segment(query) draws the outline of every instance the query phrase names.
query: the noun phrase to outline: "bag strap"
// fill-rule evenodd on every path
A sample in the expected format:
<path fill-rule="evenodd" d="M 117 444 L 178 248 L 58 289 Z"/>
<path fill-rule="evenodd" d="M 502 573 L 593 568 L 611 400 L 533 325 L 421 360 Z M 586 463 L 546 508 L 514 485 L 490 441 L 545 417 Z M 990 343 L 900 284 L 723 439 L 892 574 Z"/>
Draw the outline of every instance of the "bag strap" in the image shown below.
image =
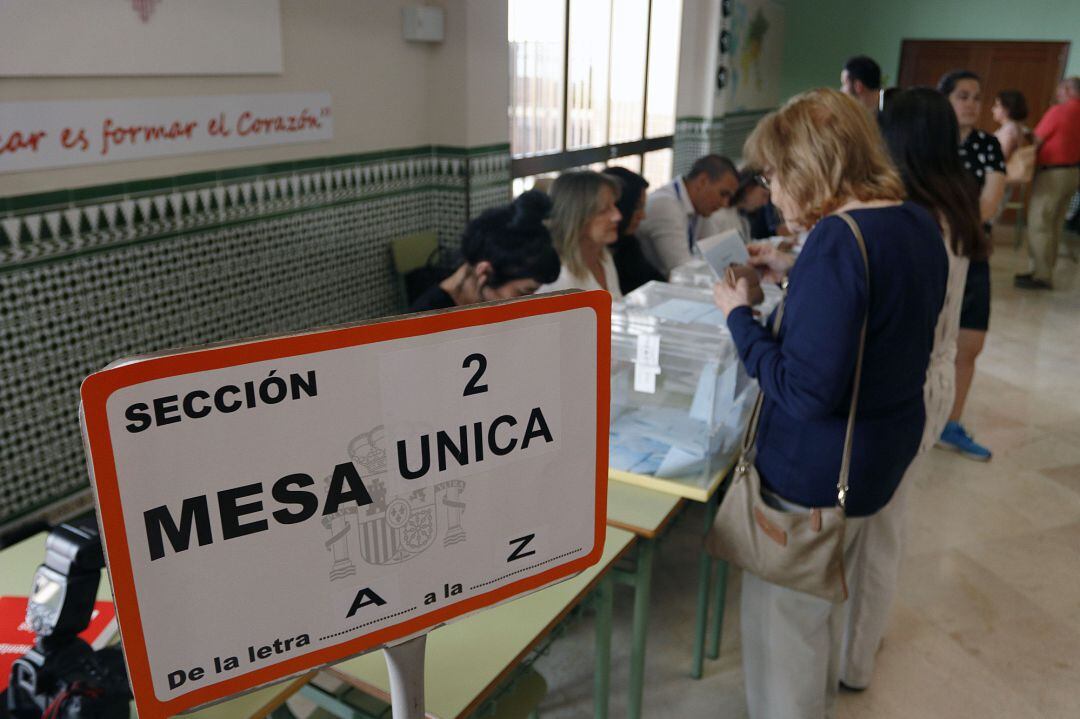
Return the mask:
<path fill-rule="evenodd" d="M 845 508 L 848 485 L 854 429 L 864 355 L 869 314 L 870 294 L 870 271 L 867 251 L 861 229 L 847 212 L 836 215 L 848 224 L 857 242 L 865 269 L 867 290 L 867 304 L 862 323 L 853 384 L 841 466 L 837 487 L 837 500 L 841 510 Z"/>
<path fill-rule="evenodd" d="M 836 216 L 845 221 L 853 233 L 860 252 L 866 274 L 867 290 L 867 306 L 862 323 L 853 384 L 840 471 L 837 486 L 837 502 L 841 509 L 845 508 L 848 485 L 855 420 L 864 355 L 869 313 L 870 287 L 870 273 L 868 256 L 863 236 L 858 225 L 848 213 L 838 213 Z M 748 467 L 757 434 L 765 392 L 759 391 L 741 446 L 739 466 L 744 469 Z M 778 337 L 786 302 L 786 290 L 777 310 L 772 329 L 773 336 Z"/>

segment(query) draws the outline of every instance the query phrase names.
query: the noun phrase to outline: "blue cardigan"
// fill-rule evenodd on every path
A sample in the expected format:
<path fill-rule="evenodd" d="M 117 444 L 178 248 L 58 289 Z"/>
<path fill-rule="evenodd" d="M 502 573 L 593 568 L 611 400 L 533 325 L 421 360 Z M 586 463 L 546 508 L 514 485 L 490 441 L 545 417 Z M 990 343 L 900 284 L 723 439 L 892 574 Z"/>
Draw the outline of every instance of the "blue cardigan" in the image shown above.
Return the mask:
<path fill-rule="evenodd" d="M 826 217 L 813 228 L 789 276 L 789 287 L 778 339 L 754 320 L 748 307 L 731 311 L 727 321 L 746 371 L 758 381 L 765 395 L 757 442 L 756 466 L 766 487 L 787 500 L 809 507 L 834 506 L 861 323 L 867 304 L 867 286 L 862 258 L 851 230 L 839 217 Z M 870 313 L 852 456 L 847 512 L 851 516 L 871 515 L 887 504 L 917 451 L 925 421 L 923 389 L 937 319 L 943 305 L 949 265 L 940 230 L 928 212 L 911 202 L 899 206 L 851 211 L 867 244 L 870 268 Z"/>

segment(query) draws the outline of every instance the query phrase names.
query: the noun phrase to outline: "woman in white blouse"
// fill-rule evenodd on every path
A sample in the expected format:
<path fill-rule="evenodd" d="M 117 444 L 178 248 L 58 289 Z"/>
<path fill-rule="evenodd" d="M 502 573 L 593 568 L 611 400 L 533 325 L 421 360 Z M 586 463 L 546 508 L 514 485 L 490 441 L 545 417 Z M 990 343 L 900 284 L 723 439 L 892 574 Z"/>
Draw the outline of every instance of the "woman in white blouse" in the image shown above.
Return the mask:
<path fill-rule="evenodd" d="M 622 298 L 614 261 L 609 248 L 618 238 L 617 230 L 621 215 L 615 204 L 621 191 L 618 181 L 613 177 L 590 171 L 572 171 L 561 174 L 549 188 L 553 206 L 548 226 L 561 261 L 560 275 L 554 282 L 540 287 L 538 293 L 569 289 L 605 289 L 617 300 Z"/>

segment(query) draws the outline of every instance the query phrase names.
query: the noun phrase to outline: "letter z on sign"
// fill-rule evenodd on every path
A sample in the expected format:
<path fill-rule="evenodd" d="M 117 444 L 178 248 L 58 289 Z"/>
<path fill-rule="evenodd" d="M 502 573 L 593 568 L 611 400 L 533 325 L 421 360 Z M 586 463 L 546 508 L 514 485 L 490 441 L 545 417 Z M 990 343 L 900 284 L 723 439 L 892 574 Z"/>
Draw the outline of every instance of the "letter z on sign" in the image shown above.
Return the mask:
<path fill-rule="evenodd" d="M 87 379 L 82 389 L 84 431 L 124 645 L 140 717 L 165 717 L 386 644 L 570 576 L 599 560 L 604 546 L 610 355 L 610 295 L 599 291 L 564 293 L 121 361 Z"/>

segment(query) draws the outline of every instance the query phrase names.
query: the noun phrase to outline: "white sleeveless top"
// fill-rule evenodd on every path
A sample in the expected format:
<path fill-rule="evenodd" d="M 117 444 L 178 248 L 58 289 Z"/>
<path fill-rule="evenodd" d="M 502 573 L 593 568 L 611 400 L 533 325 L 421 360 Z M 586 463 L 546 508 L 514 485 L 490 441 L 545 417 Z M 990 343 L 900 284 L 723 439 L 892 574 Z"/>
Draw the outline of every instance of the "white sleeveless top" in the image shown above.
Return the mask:
<path fill-rule="evenodd" d="M 955 366 L 960 316 L 969 262 L 969 258 L 958 256 L 953 252 L 948 227 L 942 223 L 945 247 L 948 254 L 949 270 L 944 303 L 936 325 L 933 344 L 924 387 L 924 398 L 926 421 L 920 450 L 924 451 L 932 447 L 944 429 L 955 400 Z"/>

